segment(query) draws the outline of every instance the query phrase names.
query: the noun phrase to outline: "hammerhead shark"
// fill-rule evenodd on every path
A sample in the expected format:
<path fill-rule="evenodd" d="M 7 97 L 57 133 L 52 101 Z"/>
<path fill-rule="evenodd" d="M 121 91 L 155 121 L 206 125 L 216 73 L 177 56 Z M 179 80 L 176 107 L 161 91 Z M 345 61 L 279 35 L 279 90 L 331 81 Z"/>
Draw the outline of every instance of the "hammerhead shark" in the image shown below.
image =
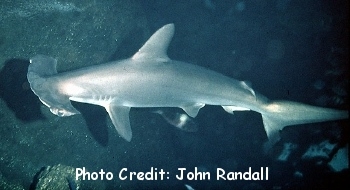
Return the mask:
<path fill-rule="evenodd" d="M 167 50 L 175 29 L 174 24 L 167 24 L 155 32 L 148 40 L 131 58 L 83 68 L 73 71 L 58 73 L 56 69 L 57 60 L 48 56 L 38 55 L 31 58 L 27 76 L 32 91 L 38 96 L 42 103 L 48 107 L 53 114 L 60 116 L 69 116 L 80 113 L 72 106 L 70 101 L 81 102 L 103 106 L 108 113 L 119 135 L 127 141 L 131 141 L 132 135 L 129 118 L 130 107 L 180 107 L 191 117 L 196 117 L 200 109 L 206 105 L 218 105 L 228 112 L 251 110 L 261 113 L 264 127 L 270 142 L 273 143 L 279 141 L 279 131 L 286 126 L 334 120 L 345 119 L 349 117 L 348 111 L 317 107 L 290 101 L 272 101 L 254 91 L 245 81 L 239 81 L 216 72 L 196 65 L 170 59 L 167 55 Z"/>

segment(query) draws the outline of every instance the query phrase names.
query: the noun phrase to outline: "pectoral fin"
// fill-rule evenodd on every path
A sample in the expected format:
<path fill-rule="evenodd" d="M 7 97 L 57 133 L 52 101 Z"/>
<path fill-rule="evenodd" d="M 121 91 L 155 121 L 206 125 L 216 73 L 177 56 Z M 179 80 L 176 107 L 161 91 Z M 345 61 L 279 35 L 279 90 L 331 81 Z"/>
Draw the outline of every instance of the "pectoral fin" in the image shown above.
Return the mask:
<path fill-rule="evenodd" d="M 105 108 L 107 111 L 119 135 L 129 142 L 131 141 L 132 136 L 132 132 L 131 130 L 129 117 L 130 107 L 120 106 L 107 105 Z"/>

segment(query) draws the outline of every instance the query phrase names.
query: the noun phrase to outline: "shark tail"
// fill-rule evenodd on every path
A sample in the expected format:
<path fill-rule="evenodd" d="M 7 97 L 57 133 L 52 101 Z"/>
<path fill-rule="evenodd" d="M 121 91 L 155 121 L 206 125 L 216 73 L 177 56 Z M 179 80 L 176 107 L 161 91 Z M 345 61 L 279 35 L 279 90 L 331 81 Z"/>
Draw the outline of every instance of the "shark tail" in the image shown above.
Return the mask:
<path fill-rule="evenodd" d="M 264 126 L 266 132 L 268 137 L 269 141 L 267 146 L 271 146 L 277 142 L 280 138 L 279 135 L 279 131 L 283 129 L 286 126 L 302 124 L 321 122 L 328 121 L 346 119 L 350 117 L 348 111 L 317 107 L 295 102 L 289 101 L 274 101 L 269 103 L 264 106 L 264 111 L 261 112 Z"/>
<path fill-rule="evenodd" d="M 51 57 L 40 55 L 38 55 L 30 59 L 30 64 L 28 68 L 27 78 L 29 83 L 32 90 L 39 98 L 42 103 L 50 108 L 50 111 L 56 115 L 61 116 L 68 116 L 80 113 L 72 106 L 68 97 L 60 93 L 56 87 L 55 88 L 54 81 L 50 80 L 50 76 L 57 74 L 56 66 L 57 64 L 57 60 Z"/>

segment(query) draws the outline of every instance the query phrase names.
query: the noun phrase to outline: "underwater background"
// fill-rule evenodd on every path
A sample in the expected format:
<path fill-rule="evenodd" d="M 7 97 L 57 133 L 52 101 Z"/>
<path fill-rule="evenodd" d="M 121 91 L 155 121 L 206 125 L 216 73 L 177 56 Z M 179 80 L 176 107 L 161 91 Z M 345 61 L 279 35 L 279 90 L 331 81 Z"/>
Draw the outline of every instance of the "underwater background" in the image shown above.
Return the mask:
<path fill-rule="evenodd" d="M 250 81 L 254 90 L 273 100 L 284 99 L 325 107 L 349 110 L 349 2 L 345 0 L 334 1 L 324 0 L 152 0 L 145 1 L 129 0 L 1 0 L 0 6 L 0 189 L 191 189 L 283 189 L 349 189 L 349 163 L 348 154 L 349 134 L 348 121 L 338 121 L 286 127 L 281 132 L 281 139 L 267 155 L 262 147 L 267 140 L 260 114 L 255 112 L 237 112 L 233 115 L 227 113 L 219 106 L 205 106 L 193 120 L 198 126 L 198 132 L 184 132 L 171 125 L 152 109 L 144 108 L 131 108 L 130 118 L 133 135 L 131 142 L 127 142 L 118 135 L 104 108 L 97 106 L 71 102 L 82 114 L 69 117 L 58 117 L 50 112 L 30 89 L 26 76 L 30 58 L 38 54 L 48 55 L 57 59 L 59 73 L 87 66 L 130 57 L 138 50 L 154 31 L 168 23 L 175 23 L 175 33 L 167 54 L 171 59 L 183 61 L 210 69 L 239 80 Z M 253 171 L 260 171 L 260 167 L 269 167 L 269 179 L 258 181 L 237 180 L 233 181 L 216 180 L 216 170 L 221 167 L 227 171 L 247 171 L 250 166 Z M 147 181 L 118 179 L 118 173 L 123 168 L 138 172 L 148 172 L 152 167 L 170 172 L 170 179 Z M 83 168 L 92 173 L 102 170 L 115 174 L 113 180 L 75 180 L 75 168 Z M 211 180 L 179 180 L 174 177 L 180 167 L 193 172 L 196 166 L 200 172 L 211 172 Z M 170 108 L 166 111 L 182 113 L 180 109 Z"/>

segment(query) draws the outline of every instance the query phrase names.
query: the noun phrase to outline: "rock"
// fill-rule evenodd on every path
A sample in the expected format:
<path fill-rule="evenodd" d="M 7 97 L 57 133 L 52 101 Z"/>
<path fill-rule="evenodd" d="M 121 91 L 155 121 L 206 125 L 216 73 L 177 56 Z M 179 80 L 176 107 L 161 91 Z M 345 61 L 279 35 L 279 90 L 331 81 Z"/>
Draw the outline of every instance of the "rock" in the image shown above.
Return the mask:
<path fill-rule="evenodd" d="M 57 189 L 66 190 L 76 190 L 80 189 L 80 185 L 81 181 L 75 179 L 75 168 L 59 164 L 58 165 L 52 166 L 48 166 L 41 169 L 34 178 L 32 183 L 31 185 L 31 189 L 40 190 L 53 190 Z"/>
<path fill-rule="evenodd" d="M 0 69 L 6 60 L 14 58 L 23 58 L 28 59 L 38 54 L 48 55 L 58 59 L 58 70 L 69 70 L 109 61 L 122 41 L 129 33 L 134 34 L 135 30 L 145 31 L 146 26 L 146 22 L 140 5 L 132 0 L 124 1 L 107 0 L 102 2 L 98 1 L 88 1 L 70 0 L 63 2 L 57 1 L 35 0 L 23 2 L 20 0 L 15 0 L 2 3 L 0 21 L 0 50 L 2 53 L 0 56 Z"/>

